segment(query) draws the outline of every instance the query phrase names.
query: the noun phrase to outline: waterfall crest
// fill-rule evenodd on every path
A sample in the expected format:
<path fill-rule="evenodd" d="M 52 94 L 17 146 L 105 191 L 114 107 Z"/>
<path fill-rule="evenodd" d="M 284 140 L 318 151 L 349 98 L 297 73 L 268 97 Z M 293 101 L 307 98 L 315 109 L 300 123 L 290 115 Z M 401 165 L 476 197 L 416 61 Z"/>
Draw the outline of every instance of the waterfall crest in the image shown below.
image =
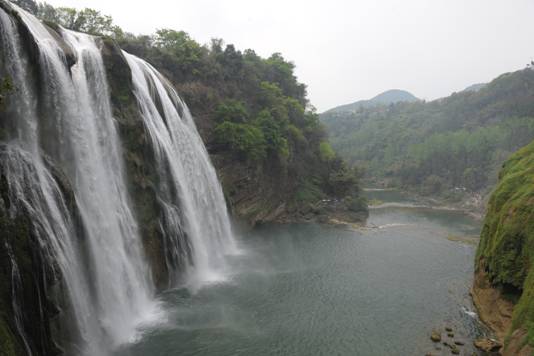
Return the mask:
<path fill-rule="evenodd" d="M 72 313 L 69 319 L 75 335 L 65 347 L 68 354 L 105 355 L 115 348 L 136 338 L 141 327 L 164 319 L 151 275 L 151 268 L 146 258 L 124 160 L 125 153 L 112 108 L 101 47 L 102 43 L 98 38 L 60 28 L 57 36 L 33 16 L 13 5 L 36 47 L 38 63 L 36 68 L 13 18 L 0 8 L 2 58 L 6 72 L 16 84 L 17 91 L 10 99 L 7 110 L 7 138 L 0 151 L 0 168 L 6 179 L 11 201 L 15 202 L 11 211 L 22 210 L 31 217 L 33 231 L 46 257 L 55 266 L 62 282 L 62 291 L 69 305 L 64 307 Z M 223 193 L 214 169 L 188 109 L 168 82 L 149 64 L 127 53 L 123 54 L 131 70 L 135 97 L 156 161 L 158 181 L 155 190 L 160 208 L 160 222 L 167 266 L 185 266 L 185 271 L 171 271 L 174 284 L 184 282 L 194 290 L 204 283 L 224 279 L 226 255 L 237 253 Z M 13 256 L 12 267 L 15 277 L 19 278 L 17 265 Z M 73 196 L 67 194 L 66 183 Z"/>

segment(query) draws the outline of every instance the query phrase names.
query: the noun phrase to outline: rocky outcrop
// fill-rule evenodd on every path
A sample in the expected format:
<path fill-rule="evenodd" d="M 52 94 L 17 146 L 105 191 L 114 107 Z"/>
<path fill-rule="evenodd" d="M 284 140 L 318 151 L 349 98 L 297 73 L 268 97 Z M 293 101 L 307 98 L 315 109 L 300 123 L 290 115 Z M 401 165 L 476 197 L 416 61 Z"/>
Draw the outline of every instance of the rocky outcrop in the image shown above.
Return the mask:
<path fill-rule="evenodd" d="M 226 153 L 220 153 L 211 151 L 211 157 L 223 187 L 229 209 L 235 217 L 244 221 L 250 226 L 266 223 L 282 223 L 305 222 L 332 223 L 342 222 L 351 224 L 364 222 L 368 216 L 368 208 L 350 209 L 347 202 L 342 199 L 325 196 L 325 199 L 308 202 L 296 201 L 295 196 L 301 185 L 290 167 L 283 167 L 276 162 L 270 162 L 264 166 L 250 166 Z M 209 142 L 209 137 L 203 138 Z"/>
<path fill-rule="evenodd" d="M 485 218 L 479 247 L 477 253 L 476 276 L 472 294 L 483 321 L 494 330 L 496 334 L 504 343 L 503 355 L 531 355 L 534 347 L 534 270 L 532 266 L 534 259 L 534 142 L 515 153 L 505 164 L 499 176 L 499 182 L 489 201 L 487 214 Z"/>
<path fill-rule="evenodd" d="M 500 340 L 504 340 L 508 331 L 511 326 L 513 313 L 514 303 L 509 299 L 505 298 L 502 291 L 492 286 L 484 272 L 479 269 L 476 274 L 473 287 L 471 293 L 475 305 L 476 305 L 479 316 L 482 321 L 494 331 L 496 335 Z"/>

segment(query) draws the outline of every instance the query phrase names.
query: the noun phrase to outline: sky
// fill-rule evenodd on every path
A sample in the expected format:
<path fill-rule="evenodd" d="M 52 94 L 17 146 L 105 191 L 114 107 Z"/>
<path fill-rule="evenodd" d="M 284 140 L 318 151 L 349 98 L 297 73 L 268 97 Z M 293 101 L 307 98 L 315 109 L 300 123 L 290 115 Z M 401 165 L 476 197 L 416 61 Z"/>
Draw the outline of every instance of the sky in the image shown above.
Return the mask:
<path fill-rule="evenodd" d="M 242 50 L 251 48 L 264 57 L 277 52 L 296 64 L 296 73 L 299 80 L 307 85 L 310 102 L 321 112 L 335 106 L 363 99 L 368 99 L 388 89 L 404 89 L 423 99 L 430 100 L 449 95 L 474 83 L 487 82 L 503 73 L 524 68 L 534 57 L 534 0 L 309 0 L 305 1 L 277 0 L 149 0 L 47 0 L 52 6 L 91 7 L 113 17 L 116 23 L 128 32 L 149 34 L 162 27 L 186 31 L 201 44 L 208 43 L 211 38 L 220 38 Z"/>

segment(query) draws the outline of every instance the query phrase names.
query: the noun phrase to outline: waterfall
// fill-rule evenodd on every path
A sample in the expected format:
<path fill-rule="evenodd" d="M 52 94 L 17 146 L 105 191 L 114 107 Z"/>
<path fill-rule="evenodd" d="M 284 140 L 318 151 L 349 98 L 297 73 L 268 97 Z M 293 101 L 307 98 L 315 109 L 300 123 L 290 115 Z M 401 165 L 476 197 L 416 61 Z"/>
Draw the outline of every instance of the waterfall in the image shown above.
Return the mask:
<path fill-rule="evenodd" d="M 32 85 L 26 81 L 29 69 L 16 64 L 26 62 L 20 55 L 20 43 L 11 19 L 2 11 L 2 22 L 9 44 L 4 46 L 10 53 L 12 78 L 22 79 L 23 95 L 17 98 L 21 101 L 40 101 L 39 111 L 32 105 L 26 105 L 16 113 L 17 132 L 31 132 L 14 135 L 4 161 L 10 192 L 25 207 L 42 230 L 39 234 L 43 245 L 50 250 L 51 259 L 58 262 L 67 287 L 82 345 L 82 353 L 89 355 L 103 355 L 116 346 L 134 339 L 139 326 L 158 317 L 159 307 L 153 296 L 154 292 L 147 264 L 143 256 L 137 224 L 132 213 L 125 179 L 119 140 L 112 115 L 102 57 L 93 37 L 61 29 L 63 39 L 76 56 L 76 63 L 69 69 L 66 63 L 65 50 L 44 26 L 35 18 L 22 10 L 16 9 L 38 45 L 39 53 L 40 82 L 45 86 L 40 95 L 31 92 Z M 72 185 L 84 232 L 76 231 L 60 190 L 42 160 L 41 150 L 51 157 L 63 170 Z"/>
<path fill-rule="evenodd" d="M 68 354 L 85 355 L 107 355 L 120 345 L 136 339 L 142 326 L 159 322 L 164 318 L 151 276 L 151 268 L 145 257 L 140 230 L 129 190 L 122 142 L 113 116 L 100 39 L 87 35 L 59 28 L 60 38 L 33 16 L 12 4 L 36 45 L 38 64 L 37 69 L 14 21 L 4 10 L 0 9 L 0 62 L 17 87 L 7 106 L 6 140 L 0 147 L 0 168 L 6 177 L 10 199 L 14 203 L 9 212 L 14 216 L 21 211 L 29 214 L 40 249 L 61 276 L 62 290 L 69 305 L 63 307 L 69 311 L 69 345 L 65 345 Z M 160 224 L 167 263 L 173 284 L 182 283 L 194 290 L 206 283 L 223 280 L 227 271 L 226 257 L 237 251 L 221 186 L 190 113 L 171 85 L 149 64 L 138 58 L 123 52 L 132 73 L 135 97 L 155 158 L 157 181 L 155 192 L 160 209 Z M 16 278 L 20 278 L 14 256 L 11 265 Z M 185 271 L 172 271 L 179 265 L 185 266 Z M 26 343 L 23 329 L 19 332 Z"/>
<path fill-rule="evenodd" d="M 146 62 L 130 54 L 123 52 L 131 69 L 136 96 L 146 129 L 155 148 L 158 171 L 162 182 L 168 182 L 172 187 L 160 187 L 160 198 L 164 207 L 167 232 L 174 244 L 167 248 L 179 250 L 181 245 L 179 238 L 185 231 L 192 251 L 192 257 L 189 262 L 188 285 L 194 289 L 207 282 L 216 282 L 224 278 L 226 256 L 237 253 L 236 245 L 233 236 L 222 190 L 214 169 L 188 109 L 172 87 L 159 72 Z M 180 221 L 176 217 L 176 201 L 181 209 L 184 218 Z"/>

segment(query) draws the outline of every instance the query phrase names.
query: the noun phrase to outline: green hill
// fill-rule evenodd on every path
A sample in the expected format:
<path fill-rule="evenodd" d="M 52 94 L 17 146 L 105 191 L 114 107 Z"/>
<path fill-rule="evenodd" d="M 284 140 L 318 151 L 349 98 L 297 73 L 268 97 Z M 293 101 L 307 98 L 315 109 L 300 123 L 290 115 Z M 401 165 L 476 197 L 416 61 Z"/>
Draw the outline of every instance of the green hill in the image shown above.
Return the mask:
<path fill-rule="evenodd" d="M 500 165 L 510 154 L 534 139 L 534 71 L 526 69 L 511 73 L 504 74 L 476 91 L 464 91 L 445 98 L 429 102 L 398 103 L 393 105 L 359 109 L 353 112 L 328 112 L 321 115 L 321 119 L 328 129 L 332 145 L 350 163 L 364 168 L 367 173 L 367 178 L 394 186 L 415 189 L 427 194 L 455 194 L 462 191 L 484 192 L 495 182 Z"/>
<path fill-rule="evenodd" d="M 396 103 L 401 102 L 414 102 L 420 100 L 412 94 L 406 91 L 397 89 L 393 89 L 382 93 L 368 100 L 363 100 L 357 101 L 353 103 L 340 106 L 330 109 L 324 113 L 343 112 L 351 112 L 359 109 L 360 108 L 370 108 L 382 105 L 387 105 Z"/>

